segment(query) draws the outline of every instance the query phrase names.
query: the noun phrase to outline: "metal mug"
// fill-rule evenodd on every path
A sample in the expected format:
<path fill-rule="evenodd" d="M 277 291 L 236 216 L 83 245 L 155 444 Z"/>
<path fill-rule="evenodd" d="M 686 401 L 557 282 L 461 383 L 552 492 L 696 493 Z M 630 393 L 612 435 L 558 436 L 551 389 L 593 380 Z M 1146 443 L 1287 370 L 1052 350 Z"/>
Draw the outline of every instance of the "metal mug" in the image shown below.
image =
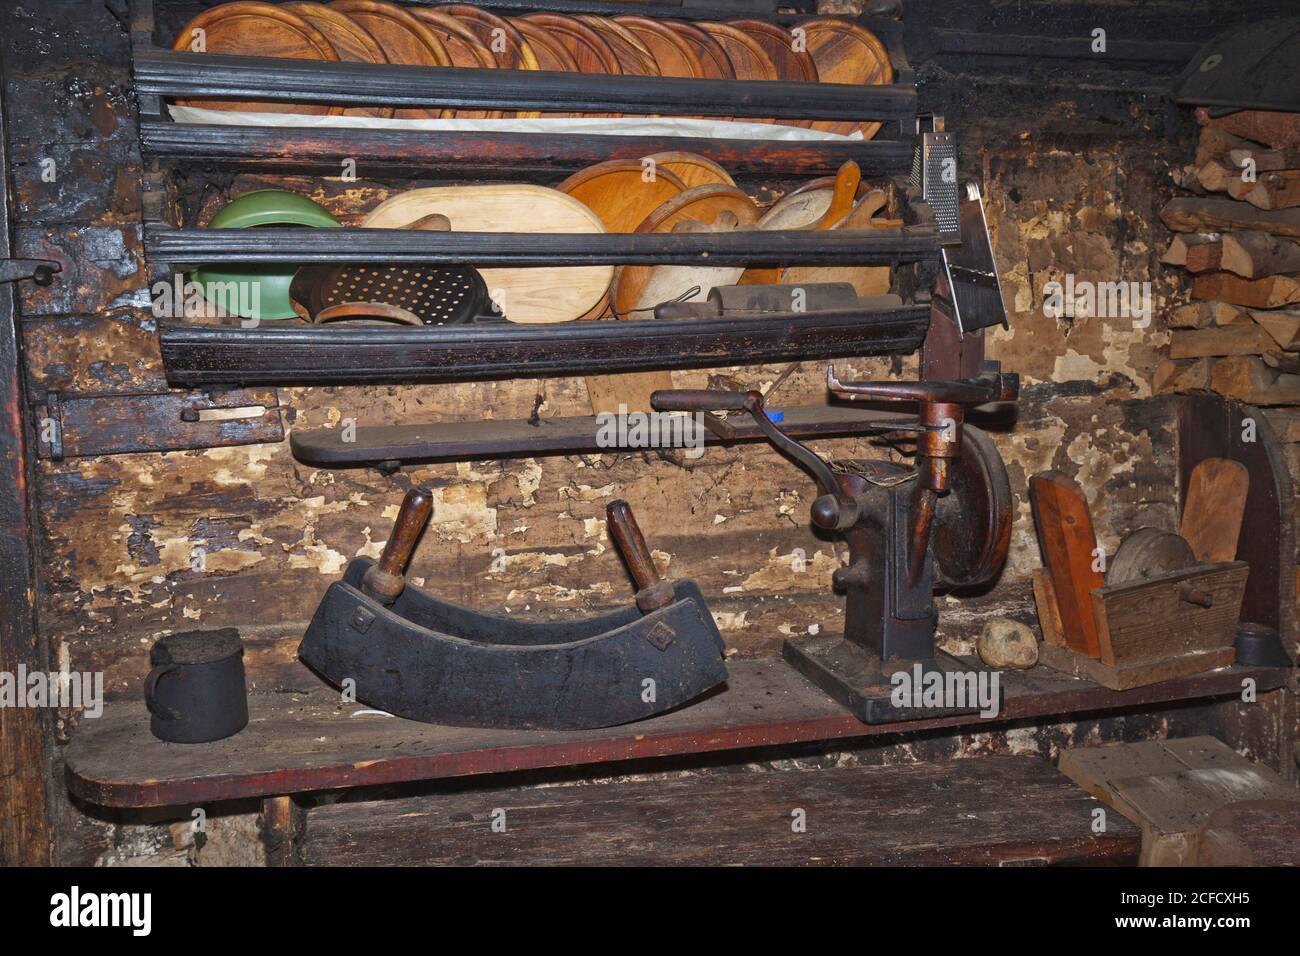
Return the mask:
<path fill-rule="evenodd" d="M 248 713 L 242 643 L 236 628 L 190 631 L 159 638 L 149 655 L 153 666 L 144 683 L 144 699 L 151 716 L 151 732 L 161 740 L 180 743 L 199 743 L 220 740 L 239 732 L 248 723 Z"/>

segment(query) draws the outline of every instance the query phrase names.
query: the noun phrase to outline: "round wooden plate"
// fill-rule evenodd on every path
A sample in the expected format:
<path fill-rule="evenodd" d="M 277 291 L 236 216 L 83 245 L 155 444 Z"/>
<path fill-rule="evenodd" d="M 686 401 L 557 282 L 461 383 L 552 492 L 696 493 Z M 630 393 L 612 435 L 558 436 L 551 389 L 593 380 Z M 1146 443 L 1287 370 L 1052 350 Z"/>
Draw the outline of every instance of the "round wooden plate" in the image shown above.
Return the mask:
<path fill-rule="evenodd" d="M 683 181 L 688 188 L 702 185 L 719 184 L 735 186 L 734 180 L 723 168 L 713 161 L 701 155 L 682 151 L 667 151 L 654 154 L 647 158 L 654 161 L 658 169 L 670 171 Z"/>
<path fill-rule="evenodd" d="M 621 75 L 622 69 L 615 53 L 603 36 L 588 25 L 572 17 L 548 12 L 536 12 L 524 15 L 521 19 L 542 27 L 570 53 L 582 73 L 604 75 Z M 607 113 L 583 113 L 582 116 L 599 117 L 612 115 Z"/>
<path fill-rule="evenodd" d="M 197 40 L 202 37 L 201 51 L 219 54 L 338 61 L 339 56 L 326 36 L 316 27 L 300 16 L 277 5 L 257 2 L 236 2 L 208 9 L 194 18 L 180 31 L 173 44 L 175 51 L 193 51 Z M 241 101 L 202 99 L 196 100 L 178 99 L 176 104 L 221 110 L 318 115 L 342 115 L 344 107 L 317 103 L 290 103 L 279 101 Z"/>
<path fill-rule="evenodd" d="M 876 36 L 855 23 L 831 18 L 820 18 L 802 22 L 797 26 L 805 31 L 807 50 L 815 62 L 820 82 L 859 85 L 883 85 L 893 82 L 893 70 L 886 48 Z M 811 128 L 846 135 L 860 129 L 864 138 L 871 139 L 883 125 L 878 122 L 819 120 L 811 123 Z"/>
<path fill-rule="evenodd" d="M 660 75 L 652 54 L 639 39 L 623 26 L 606 17 L 583 15 L 578 18 L 604 37 L 618 59 L 623 75 L 656 76 Z"/>
<path fill-rule="evenodd" d="M 377 228 L 402 228 L 433 213 L 446 215 L 454 232 L 600 233 L 606 231 L 600 219 L 581 202 L 554 189 L 524 184 L 484 184 L 416 189 L 394 195 L 370 212 L 361 226 Z M 515 323 L 541 324 L 575 320 L 590 312 L 606 298 L 613 275 L 612 265 L 560 267 L 504 267 L 479 269 L 494 301 L 502 302 L 506 318 Z"/>
<path fill-rule="evenodd" d="M 653 212 L 666 202 L 682 193 L 688 188 L 686 183 L 670 170 L 656 165 L 654 179 L 648 182 L 644 177 L 645 167 L 640 159 L 616 159 L 596 164 L 574 174 L 558 185 L 556 189 L 582 202 L 598 216 L 609 233 L 631 233 Z"/>
<path fill-rule="evenodd" d="M 402 8 L 380 0 L 335 0 L 329 6 L 345 14 L 369 32 L 381 45 L 390 63 L 431 67 L 450 66 L 451 61 L 444 47 L 430 28 Z M 413 119 L 436 118 L 446 115 L 440 108 L 398 108 L 394 113 L 395 118 Z"/>
<path fill-rule="evenodd" d="M 540 70 L 555 72 L 580 72 L 573 57 L 559 41 L 541 25 L 529 22 L 520 18 L 512 18 L 513 23 L 532 49 L 537 59 Z M 540 114 L 545 117 L 560 118 L 581 115 L 571 112 L 554 112 L 548 111 Z"/>
<path fill-rule="evenodd" d="M 661 76 L 699 78 L 703 76 L 703 67 L 697 54 L 689 43 L 659 20 L 633 15 L 613 17 L 614 22 L 629 31 L 650 53 L 653 58 Z"/>
<path fill-rule="evenodd" d="M 638 233 L 654 233 L 671 232 L 679 223 L 688 222 L 712 224 L 725 212 L 733 213 L 740 229 L 752 228 L 757 219 L 758 211 L 750 197 L 737 187 L 721 184 L 711 184 L 688 189 L 664 203 L 652 212 L 634 231 Z M 615 271 L 612 301 L 615 312 L 625 313 L 634 305 L 656 267 L 652 265 L 629 265 L 620 267 Z"/>
<path fill-rule="evenodd" d="M 328 39 L 341 61 L 351 62 L 388 63 L 382 48 L 372 35 L 348 16 L 321 3 L 308 2 L 281 3 L 281 9 L 298 15 L 315 27 Z M 394 113 L 393 107 L 377 106 L 346 108 L 342 115 L 390 118 Z"/>
<path fill-rule="evenodd" d="M 759 44 L 772 60 L 780 80 L 802 82 L 818 82 L 818 73 L 814 60 L 806 50 L 796 50 L 795 36 L 792 32 L 778 25 L 754 19 L 729 20 L 727 24 L 749 35 Z M 779 122 L 787 125 L 809 128 L 813 121 L 784 119 Z"/>
<path fill-rule="evenodd" d="M 450 14 L 425 7 L 412 7 L 409 12 L 433 31 L 446 50 L 453 66 L 464 68 L 475 68 L 488 69 L 495 68 L 496 62 L 490 51 L 470 28 Z M 457 118 L 467 119 L 500 118 L 503 112 L 499 110 L 447 110 L 446 115 Z"/>
<path fill-rule="evenodd" d="M 701 21 L 696 25 L 714 39 L 722 48 L 731 64 L 735 78 L 743 80 L 774 80 L 778 78 L 777 69 L 771 58 L 754 38 L 732 26 L 720 23 Z M 774 119 L 738 116 L 736 120 L 759 123 L 775 123 Z"/>
<path fill-rule="evenodd" d="M 539 64 L 535 51 L 515 26 L 502 17 L 473 6 L 461 4 L 450 4 L 434 8 L 454 16 L 472 30 L 487 47 L 495 59 L 497 68 L 515 70 L 539 70 Z M 538 111 L 507 111 L 502 112 L 503 117 L 536 118 L 541 115 Z"/>
<path fill-rule="evenodd" d="M 693 24 L 684 21 L 664 20 L 664 24 L 691 46 L 701 65 L 701 78 L 710 79 L 734 79 L 735 75 L 729 59 L 721 46 L 716 40 Z M 723 121 L 731 118 L 723 116 L 707 116 L 702 118 Z"/>

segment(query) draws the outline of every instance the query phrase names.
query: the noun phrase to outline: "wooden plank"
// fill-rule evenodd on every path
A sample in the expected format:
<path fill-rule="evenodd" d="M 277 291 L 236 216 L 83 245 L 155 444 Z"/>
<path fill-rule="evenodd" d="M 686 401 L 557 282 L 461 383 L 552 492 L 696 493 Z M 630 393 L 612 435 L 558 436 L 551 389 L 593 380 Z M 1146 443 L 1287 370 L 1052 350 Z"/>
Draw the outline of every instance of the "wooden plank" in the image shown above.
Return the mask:
<path fill-rule="evenodd" d="M 0 283 L 0 439 L 0 671 L 16 674 L 21 666 L 35 672 L 44 669 L 38 644 L 33 600 L 37 585 L 32 550 L 32 529 L 28 482 L 30 463 L 25 437 L 24 401 L 15 290 L 16 283 Z M 48 865 L 51 859 L 51 842 L 45 786 L 49 763 L 46 733 L 47 708 L 0 707 L 0 865 Z M 9 169 L 5 123 L 5 92 L 0 82 L 0 260 L 11 256 L 10 234 Z"/>
<path fill-rule="evenodd" d="M 1169 201 L 1160 211 L 1160 217 L 1167 227 L 1176 232 L 1216 232 L 1228 230 L 1258 230 L 1285 237 L 1300 238 L 1300 210 L 1265 211 L 1225 197 L 1178 197 Z"/>
<path fill-rule="evenodd" d="M 927 764 L 719 774 L 702 777 L 524 789 L 495 789 L 323 807 L 309 811 L 301 852 L 307 865 L 618 865 L 629 866 L 754 865 L 1017 865 L 1134 858 L 1141 842 L 1138 828 L 1117 815 L 1099 835 L 1091 830 L 1096 801 L 1036 757 L 992 756 Z"/>
<path fill-rule="evenodd" d="M 1257 279 L 1245 279 L 1228 272 L 1217 272 L 1198 276 L 1193 282 L 1192 294 L 1195 299 L 1214 300 L 1256 309 L 1272 309 L 1300 302 L 1300 281 L 1284 275 L 1267 276 Z"/>
<path fill-rule="evenodd" d="M 1281 686 L 1288 677 L 1279 669 L 1237 668 L 1118 693 L 1044 667 L 1002 675 L 1003 703 L 996 721 L 969 715 L 872 726 L 864 725 L 779 659 L 731 661 L 725 689 L 677 711 L 630 725 L 591 731 L 506 731 L 426 725 L 393 717 L 354 715 L 362 706 L 341 706 L 338 692 L 319 684 L 293 692 L 251 694 L 249 727 L 226 741 L 180 747 L 156 740 L 149 732 L 147 715 L 137 701 L 109 702 L 101 719 L 82 722 L 66 752 L 69 789 L 90 803 L 107 806 L 162 806 L 581 764 L 923 731 L 940 727 L 979 726 L 1036 716 L 1137 707 L 1158 702 L 1239 694 L 1243 678 L 1252 677 L 1261 692 Z"/>
<path fill-rule="evenodd" d="M 1042 559 L 1052 580 L 1066 645 L 1087 656 L 1096 657 L 1100 651 L 1090 595 L 1091 591 L 1103 584 L 1102 574 L 1094 567 L 1097 545 L 1087 501 L 1080 486 L 1072 479 L 1056 472 L 1043 472 L 1030 478 L 1029 492 Z"/>
<path fill-rule="evenodd" d="M 1242 521 L 1249 488 L 1249 474 L 1243 464 L 1225 458 L 1210 458 L 1201 462 L 1193 469 L 1184 502 L 1179 534 L 1188 544 L 1198 560 L 1208 562 L 1226 562 L 1235 560 Z"/>
<path fill-rule="evenodd" d="M 1152 661 L 1141 661 L 1124 665 L 1113 665 L 1077 653 L 1068 648 L 1044 644 L 1040 648 L 1040 661 L 1048 666 L 1120 692 L 1212 671 L 1230 665 L 1235 657 L 1235 649 L 1231 647 L 1207 651 L 1193 652 Z"/>
<path fill-rule="evenodd" d="M 1259 355 L 1276 347 L 1274 339 L 1264 328 L 1251 324 L 1192 330 L 1176 330 L 1171 335 L 1169 358 L 1173 360 L 1236 355 Z"/>
<path fill-rule="evenodd" d="M 1059 646 L 1065 646 L 1065 637 L 1054 589 L 1050 575 L 1043 569 L 1034 569 L 1031 573 L 1033 593 L 1043 639 L 1046 643 Z"/>

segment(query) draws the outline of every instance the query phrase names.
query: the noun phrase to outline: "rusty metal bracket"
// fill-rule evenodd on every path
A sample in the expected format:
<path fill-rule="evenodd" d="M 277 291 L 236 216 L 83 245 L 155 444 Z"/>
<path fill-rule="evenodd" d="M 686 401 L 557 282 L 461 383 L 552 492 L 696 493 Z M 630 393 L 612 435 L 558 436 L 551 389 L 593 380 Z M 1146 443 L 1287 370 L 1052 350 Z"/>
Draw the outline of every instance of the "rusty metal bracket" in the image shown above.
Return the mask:
<path fill-rule="evenodd" d="M 6 258 L 0 258 L 0 282 L 14 282 L 29 279 L 39 286 L 50 286 L 55 274 L 60 272 L 62 268 L 60 263 L 54 260 Z"/>
<path fill-rule="evenodd" d="M 36 406 L 35 424 L 38 457 L 49 460 L 140 452 L 185 450 L 280 442 L 284 435 L 277 390 L 270 388 L 201 392 L 169 392 L 156 394 L 68 397 L 49 391 L 43 404 Z"/>

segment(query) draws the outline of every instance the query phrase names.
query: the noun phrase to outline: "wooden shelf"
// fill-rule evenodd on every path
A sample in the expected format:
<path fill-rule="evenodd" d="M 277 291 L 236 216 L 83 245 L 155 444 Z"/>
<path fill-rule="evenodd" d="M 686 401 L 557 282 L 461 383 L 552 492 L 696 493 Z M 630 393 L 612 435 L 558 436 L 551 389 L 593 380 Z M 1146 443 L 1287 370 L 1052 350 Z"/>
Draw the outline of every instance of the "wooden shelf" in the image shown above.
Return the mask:
<path fill-rule="evenodd" d="M 637 866 L 1030 865 L 1092 862 L 1133 863 L 1140 852 L 1141 830 L 1118 814 L 1109 815 L 1104 834 L 1092 833 L 1093 816 L 1100 803 L 1038 756 L 989 756 L 926 764 L 722 774 L 707 779 L 662 779 L 522 790 L 484 789 L 371 802 L 333 804 L 311 809 L 296 860 L 307 865 L 390 865 L 395 861 L 425 865 Z M 807 832 L 793 832 L 791 813 L 797 807 L 807 812 Z M 485 824 L 503 807 L 509 823 L 504 834 Z"/>
<path fill-rule="evenodd" d="M 535 425 L 525 420 L 466 421 L 388 426 L 358 426 L 352 441 L 346 441 L 340 428 L 296 428 L 290 434 L 291 451 L 300 462 L 325 467 L 418 461 L 445 461 L 542 455 L 612 452 L 629 449 L 603 447 L 596 442 L 602 426 L 595 416 L 541 418 Z M 890 423 L 914 422 L 916 416 L 857 407 L 834 406 L 797 406 L 780 409 L 784 416 L 779 426 L 786 435 L 798 439 L 857 435 L 885 431 Z M 725 439 L 704 428 L 701 436 L 706 445 L 767 440 L 747 414 L 726 420 L 735 432 Z"/>
<path fill-rule="evenodd" d="M 214 801 L 512 771 L 915 732 L 938 728 L 987 727 L 1020 719 L 1137 708 L 1174 701 L 1240 695 L 1243 678 L 1254 678 L 1259 692 L 1283 687 L 1289 670 L 1235 667 L 1119 693 L 1042 667 L 1003 675 L 1004 703 L 997 719 L 963 716 L 873 726 L 863 725 L 779 659 L 731 661 L 728 685 L 694 704 L 636 724 L 590 731 L 491 730 L 428 725 L 389 716 L 363 715 L 364 705 L 342 705 L 337 691 L 318 682 L 299 691 L 250 694 L 250 724 L 241 734 L 212 744 L 188 745 L 161 742 L 152 736 L 142 701 L 110 702 L 100 719 L 82 720 L 66 752 L 67 781 L 72 794 L 95 805 L 127 807 L 194 805 Z"/>

